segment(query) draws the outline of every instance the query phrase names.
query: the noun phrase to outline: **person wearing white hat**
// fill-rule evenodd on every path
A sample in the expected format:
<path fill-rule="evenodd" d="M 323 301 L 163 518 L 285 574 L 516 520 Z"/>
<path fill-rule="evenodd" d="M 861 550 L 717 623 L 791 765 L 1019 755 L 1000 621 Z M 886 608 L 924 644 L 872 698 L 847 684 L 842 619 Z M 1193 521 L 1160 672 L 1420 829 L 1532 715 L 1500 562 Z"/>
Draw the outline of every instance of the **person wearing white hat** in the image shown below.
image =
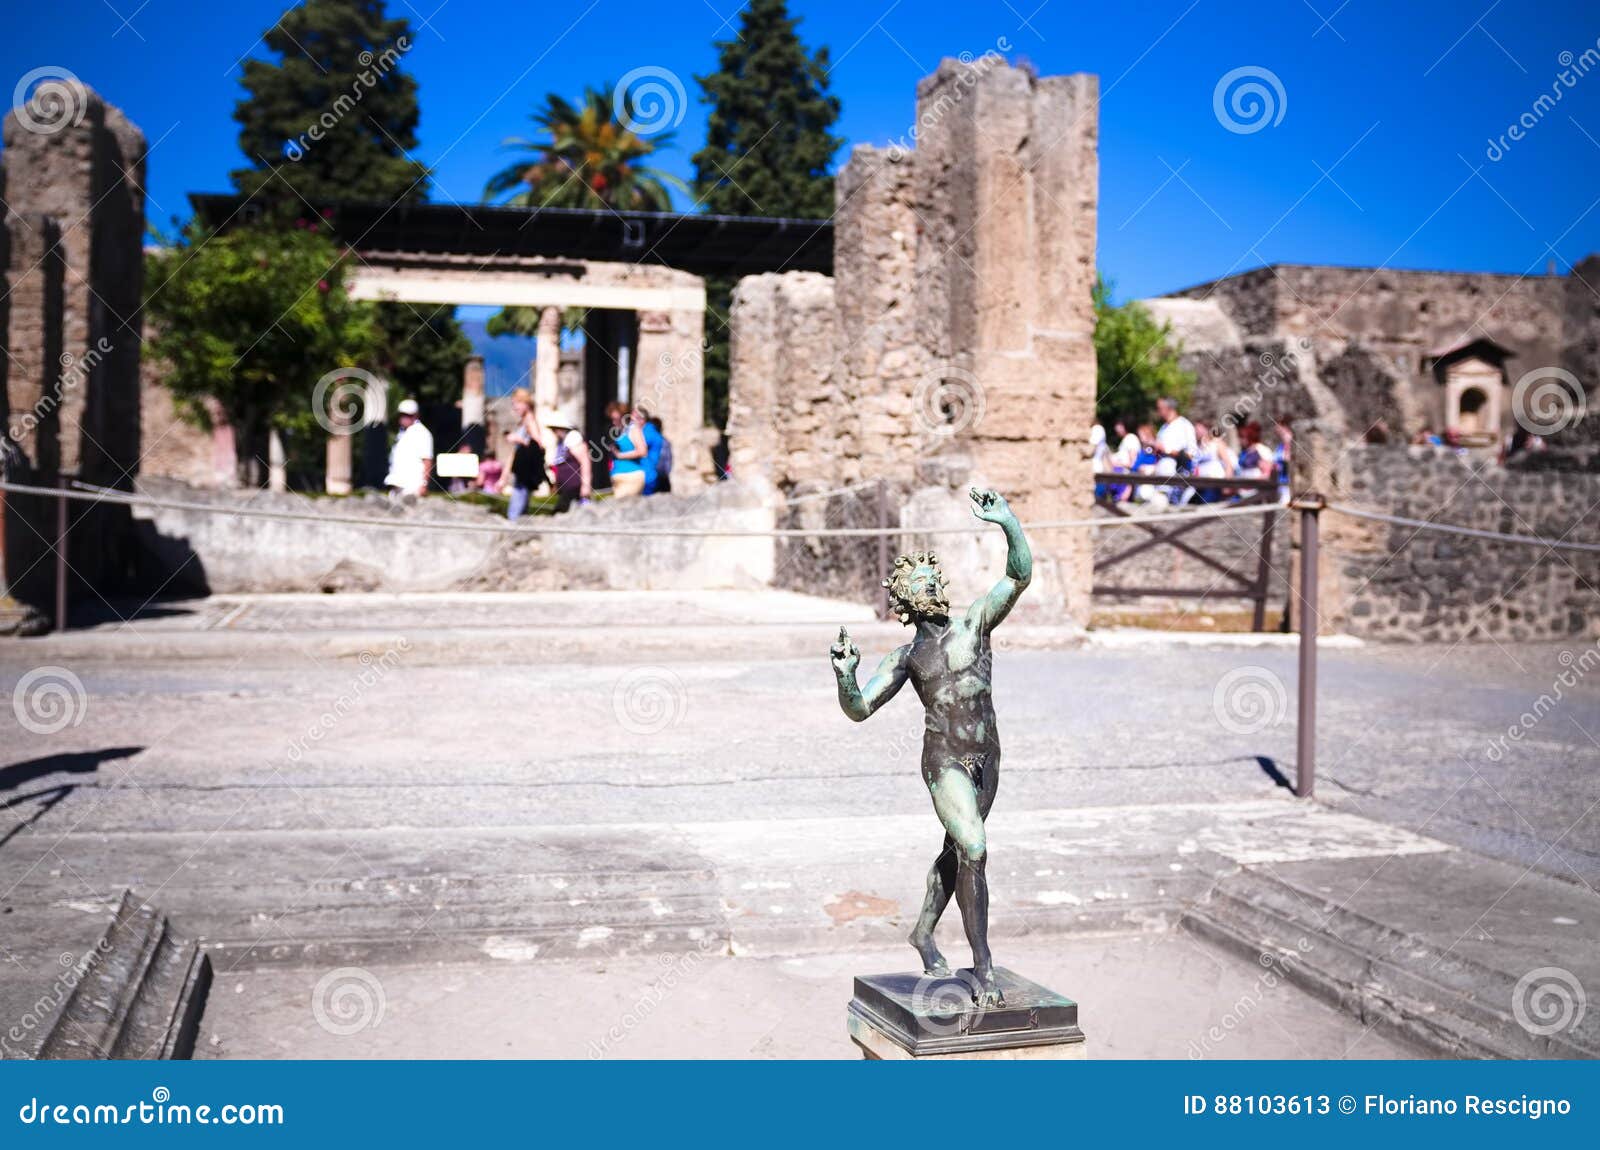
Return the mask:
<path fill-rule="evenodd" d="M 550 431 L 554 446 L 551 470 L 558 499 L 557 512 L 564 512 L 577 500 L 587 505 L 592 495 L 592 461 L 588 445 L 576 426 L 577 419 L 570 408 L 563 408 L 545 420 L 545 425 Z"/>
<path fill-rule="evenodd" d="M 389 468 L 384 485 L 397 495 L 422 497 L 426 495 L 435 453 L 432 435 L 420 419 L 419 405 L 412 397 L 400 401 L 397 409 L 401 431 L 391 450 Z"/>

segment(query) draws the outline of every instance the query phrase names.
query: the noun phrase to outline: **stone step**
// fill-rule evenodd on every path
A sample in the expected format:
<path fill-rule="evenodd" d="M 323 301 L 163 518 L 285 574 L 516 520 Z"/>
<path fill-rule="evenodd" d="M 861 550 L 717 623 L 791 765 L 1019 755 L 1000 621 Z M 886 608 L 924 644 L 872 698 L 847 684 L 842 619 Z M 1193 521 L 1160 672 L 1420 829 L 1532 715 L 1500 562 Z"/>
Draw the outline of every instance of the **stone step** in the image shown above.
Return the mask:
<path fill-rule="evenodd" d="M 86 959 L 79 978 L 38 1052 L 41 1059 L 185 1059 L 191 1055 L 211 976 L 208 958 L 194 942 L 174 935 L 165 915 L 126 890 L 111 922 L 94 952 Z"/>
<path fill-rule="evenodd" d="M 1248 868 L 1223 879 L 1206 899 L 1189 908 L 1179 923 L 1185 929 L 1255 960 L 1264 968 L 1395 1037 L 1450 1058 L 1600 1058 L 1595 1025 L 1581 1022 L 1565 1032 L 1537 1036 L 1518 1024 L 1510 1009 L 1518 977 L 1445 950 L 1416 935 L 1389 927 L 1266 873 Z"/>
<path fill-rule="evenodd" d="M 235 890 L 209 885 L 172 889 L 171 909 L 211 952 L 220 972 L 281 965 L 406 961 L 472 961 L 487 958 L 576 958 L 707 949 L 730 954 L 788 954 L 903 943 L 920 907 L 920 886 L 908 886 L 898 901 L 853 888 L 861 875 L 820 864 L 779 891 L 763 889 L 762 872 L 684 868 L 629 873 L 566 871 L 555 874 L 393 877 L 379 882 L 323 882 L 316 891 L 252 890 L 244 898 Z M 1073 867 L 1082 897 L 1061 895 L 1059 869 L 1046 878 L 1008 877 L 991 910 L 996 939 L 1063 933 L 1124 933 L 1130 930 L 1166 930 L 1176 923 L 1183 905 L 1202 896 L 1212 880 L 1203 873 L 1154 873 L 1146 856 L 1109 856 Z"/>

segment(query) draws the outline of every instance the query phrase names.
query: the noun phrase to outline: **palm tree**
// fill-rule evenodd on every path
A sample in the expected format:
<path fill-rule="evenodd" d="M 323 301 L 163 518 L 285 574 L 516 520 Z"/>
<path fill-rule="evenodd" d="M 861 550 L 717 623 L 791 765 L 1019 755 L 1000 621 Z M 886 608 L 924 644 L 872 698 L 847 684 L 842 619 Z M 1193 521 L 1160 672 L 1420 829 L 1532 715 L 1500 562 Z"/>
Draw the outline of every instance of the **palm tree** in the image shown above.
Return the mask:
<path fill-rule="evenodd" d="M 661 132 L 646 140 L 624 125 L 637 120 L 629 106 L 619 120 L 609 85 L 602 89 L 587 88 L 581 112 L 560 95 L 548 94 L 545 106 L 530 116 L 544 134 L 542 139 L 509 138 L 503 146 L 521 149 L 525 155 L 495 174 L 486 184 L 485 195 L 490 200 L 511 192 L 505 203 L 512 206 L 541 207 L 613 208 L 623 210 L 670 211 L 669 185 L 686 191 L 683 181 L 661 170 L 638 163 L 671 140 L 672 132 Z"/>

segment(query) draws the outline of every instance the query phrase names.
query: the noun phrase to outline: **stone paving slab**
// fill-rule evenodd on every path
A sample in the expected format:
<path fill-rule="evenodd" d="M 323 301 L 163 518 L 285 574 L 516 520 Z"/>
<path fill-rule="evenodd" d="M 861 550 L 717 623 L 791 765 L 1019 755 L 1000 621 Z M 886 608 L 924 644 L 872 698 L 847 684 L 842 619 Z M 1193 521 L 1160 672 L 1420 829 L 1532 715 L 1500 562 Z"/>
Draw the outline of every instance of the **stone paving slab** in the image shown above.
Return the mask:
<path fill-rule="evenodd" d="M 938 827 L 925 816 L 728 820 L 699 823 L 267 831 L 238 829 L 163 833 L 83 831 L 18 839 L 7 852 L 7 902 L 22 906 L 50 905 L 64 886 L 107 890 L 128 885 L 163 908 L 184 933 L 222 951 L 218 969 L 272 962 L 315 962 L 330 949 L 364 961 L 383 961 L 385 955 L 452 957 L 485 953 L 509 939 L 546 954 L 628 953 L 715 936 L 733 954 L 816 951 L 902 940 L 918 911 L 926 870 L 939 846 Z M 1167 929 L 1184 906 L 1241 863 L 1264 864 L 1310 858 L 1379 858 L 1395 853 L 1447 851 L 1447 845 L 1351 815 L 1273 798 L 1230 803 L 996 812 L 990 821 L 995 930 L 1002 935 L 1074 930 Z"/>
<path fill-rule="evenodd" d="M 463 965 L 435 964 L 338 972 L 266 968 L 219 978 L 204 1020 L 196 1058 L 860 1058 L 843 1025 L 853 975 L 904 969 L 903 949 L 864 949 L 790 958 L 740 959 L 697 953 Z M 1078 1001 L 1091 1059 L 1191 1058 L 1415 1058 L 1426 1054 L 1391 1040 L 1282 981 L 1267 984 L 1258 965 L 1178 934 L 1024 939 L 1006 947 L 1007 963 Z M 331 1020 L 338 1034 L 320 1024 L 314 1008 L 320 987 L 323 1002 L 342 988 L 349 1014 Z"/>

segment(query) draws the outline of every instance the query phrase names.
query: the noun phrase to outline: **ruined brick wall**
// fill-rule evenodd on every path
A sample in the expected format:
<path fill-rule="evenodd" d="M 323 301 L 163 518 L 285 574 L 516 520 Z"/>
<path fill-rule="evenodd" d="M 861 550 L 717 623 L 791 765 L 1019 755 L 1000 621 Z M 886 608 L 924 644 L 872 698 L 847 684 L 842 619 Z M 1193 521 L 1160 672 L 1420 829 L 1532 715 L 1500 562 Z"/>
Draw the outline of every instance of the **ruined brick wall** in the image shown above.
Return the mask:
<path fill-rule="evenodd" d="M 92 482 L 128 487 L 139 463 L 141 446 L 139 373 L 143 263 L 145 140 L 123 114 L 77 80 L 48 80 L 3 119 L 6 225 L 8 235 L 5 398 L 7 424 L 35 479 L 50 484 L 62 470 Z M 86 582 L 107 590 L 128 570 L 130 530 L 126 511 L 109 505 L 75 506 L 72 515 L 70 558 L 76 591 Z M 31 573 L 14 592 L 35 602 L 48 598 L 49 565 L 37 562 L 46 544 L 42 533 L 7 531 L 7 571 Z M 18 498 L 8 501 L 8 513 L 33 526 L 54 518 L 40 501 Z"/>
<path fill-rule="evenodd" d="M 1177 298 L 1215 301 L 1244 335 L 1271 336 L 1276 334 L 1279 320 L 1277 306 L 1278 280 L 1273 267 L 1264 267 L 1203 284 L 1171 294 Z"/>
<path fill-rule="evenodd" d="M 1561 364 L 1571 322 L 1563 313 L 1573 306 L 1568 277 L 1417 271 L 1301 265 L 1274 265 L 1174 293 L 1179 298 L 1215 301 L 1246 335 L 1271 338 L 1312 350 L 1320 381 L 1336 400 L 1343 420 L 1357 437 L 1381 418 L 1395 437 L 1405 437 L 1424 425 L 1442 431 L 1446 422 L 1444 390 L 1427 364 L 1429 352 L 1487 335 L 1514 352 L 1507 365 L 1508 384 L 1529 370 Z M 1324 413 L 1286 408 L 1284 414 L 1308 419 Z"/>
<path fill-rule="evenodd" d="M 140 362 L 140 403 L 141 455 L 138 471 L 141 478 L 164 478 L 178 480 L 195 487 L 210 488 L 234 486 L 236 478 L 231 451 L 219 455 L 217 436 L 202 429 L 182 414 L 165 382 L 168 365 L 146 351 Z"/>
<path fill-rule="evenodd" d="M 925 493 L 913 516 L 922 526 L 962 499 L 966 482 L 992 485 L 1006 493 L 1025 522 L 1088 516 L 1093 494 L 1083 432 L 1092 420 L 1095 376 L 1091 295 L 1097 206 L 1097 78 L 1083 75 L 1039 78 L 986 56 L 967 65 L 948 59 L 918 86 L 916 150 L 857 148 L 837 180 L 834 278 L 791 274 L 747 278 L 734 293 L 729 436 L 735 476 L 765 478 L 780 490 L 881 479 L 899 494 Z M 1055 532 L 1035 540 L 1037 582 L 1020 611 L 1087 620 L 1090 546 L 1085 532 Z M 994 566 L 984 554 L 985 572 L 949 571 L 956 585 L 994 577 Z M 856 547 L 860 563 L 875 562 L 875 547 Z"/>
<path fill-rule="evenodd" d="M 1327 511 L 1322 514 L 1322 612 L 1335 628 L 1366 637 L 1401 641 L 1478 639 L 1531 640 L 1600 633 L 1593 586 L 1600 582 L 1600 553 L 1563 552 L 1370 522 Z M 1353 446 L 1340 453 L 1331 471 L 1330 499 L 1403 516 L 1488 530 L 1591 543 L 1600 542 L 1600 523 L 1591 510 L 1600 499 L 1600 475 L 1578 473 L 1529 472 L 1441 448 Z"/>
<path fill-rule="evenodd" d="M 52 359 L 31 353 L 12 365 L 8 399 L 14 413 L 30 398 L 51 395 L 59 402 L 59 465 L 93 481 L 110 482 L 136 468 L 139 454 L 139 349 L 143 259 L 145 141 L 124 115 L 78 82 L 55 81 L 43 86 L 26 107 L 8 112 L 3 127 L 13 275 L 23 282 L 46 269 L 17 261 L 39 255 L 47 240 L 36 228 L 40 218 L 51 220 L 58 231 L 54 245 L 62 265 L 59 355 Z M 49 341 L 52 336 L 13 308 L 9 344 L 26 349 Z"/>
<path fill-rule="evenodd" d="M 748 485 L 767 483 L 785 490 L 813 481 L 838 486 L 860 477 L 860 457 L 848 450 L 856 431 L 852 413 L 837 395 L 838 375 L 835 362 L 838 346 L 834 285 L 828 276 L 806 272 L 765 274 L 741 279 L 733 294 L 730 323 L 730 361 L 729 468 L 733 478 Z"/>

